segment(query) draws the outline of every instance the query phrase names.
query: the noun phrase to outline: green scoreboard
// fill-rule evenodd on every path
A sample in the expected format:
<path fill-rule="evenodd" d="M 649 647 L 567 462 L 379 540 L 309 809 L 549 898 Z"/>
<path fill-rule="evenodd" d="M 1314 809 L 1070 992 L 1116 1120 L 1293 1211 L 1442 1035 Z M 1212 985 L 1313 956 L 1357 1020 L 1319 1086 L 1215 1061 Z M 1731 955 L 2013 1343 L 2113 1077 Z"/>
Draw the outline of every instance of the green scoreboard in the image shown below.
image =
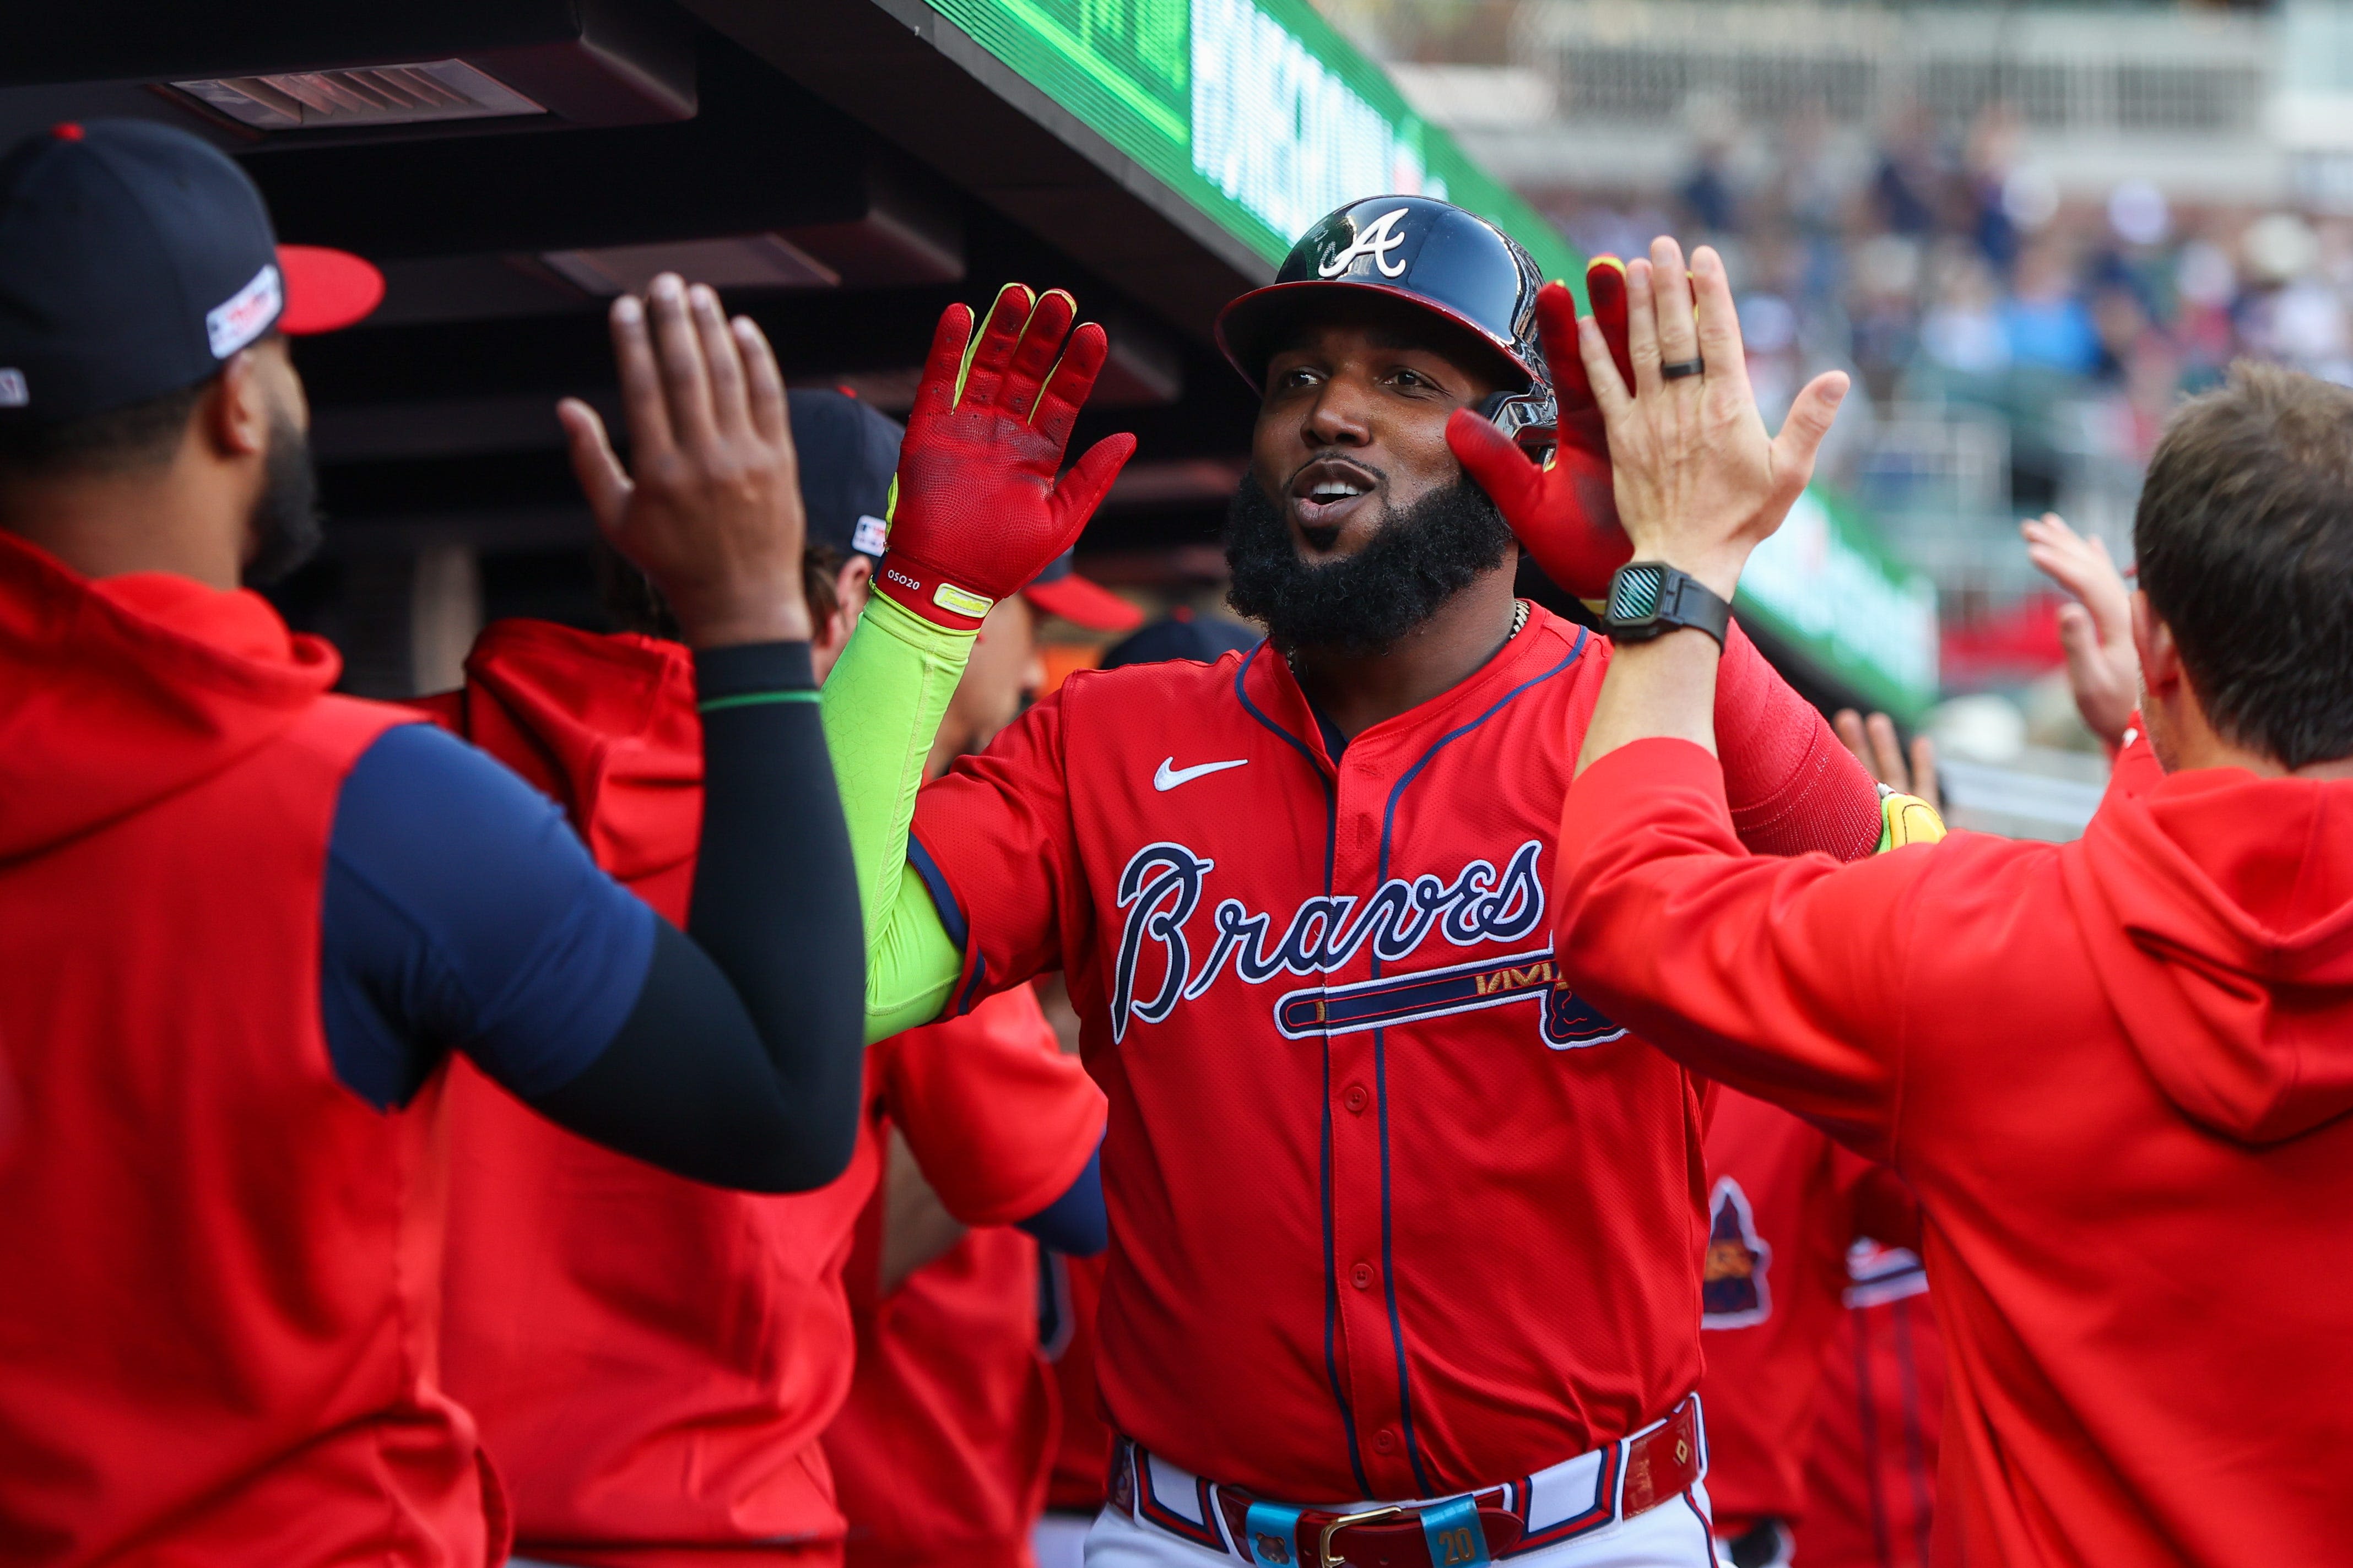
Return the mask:
<path fill-rule="evenodd" d="M 1314 218 L 1353 198 L 1391 192 L 1438 195 L 1495 220 L 1530 249 L 1548 275 L 1581 280 L 1582 259 L 1539 215 L 1471 163 L 1447 136 L 1413 112 L 1386 76 L 1330 28 L 1303 0 L 927 0 L 934 8 L 1269 263 L 1277 261 Z"/>

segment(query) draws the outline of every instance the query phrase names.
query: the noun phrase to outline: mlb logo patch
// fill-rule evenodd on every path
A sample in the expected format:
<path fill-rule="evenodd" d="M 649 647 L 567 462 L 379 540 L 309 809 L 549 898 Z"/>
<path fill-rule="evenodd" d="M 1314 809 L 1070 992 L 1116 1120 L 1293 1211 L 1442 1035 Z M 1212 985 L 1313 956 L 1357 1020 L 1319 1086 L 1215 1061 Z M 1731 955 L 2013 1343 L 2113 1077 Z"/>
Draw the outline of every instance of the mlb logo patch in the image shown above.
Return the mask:
<path fill-rule="evenodd" d="M 1750 1326 L 1766 1321 L 1770 1313 L 1768 1274 L 1772 1248 L 1757 1234 L 1751 1204 L 1736 1181 L 1728 1176 L 1718 1179 L 1710 1199 L 1711 1232 L 1704 1266 L 1703 1328 L 1725 1329 Z"/>
<path fill-rule="evenodd" d="M 12 367 L 0 367 L 0 407 L 19 407 L 27 405 L 29 401 L 27 383 L 21 370 Z"/>

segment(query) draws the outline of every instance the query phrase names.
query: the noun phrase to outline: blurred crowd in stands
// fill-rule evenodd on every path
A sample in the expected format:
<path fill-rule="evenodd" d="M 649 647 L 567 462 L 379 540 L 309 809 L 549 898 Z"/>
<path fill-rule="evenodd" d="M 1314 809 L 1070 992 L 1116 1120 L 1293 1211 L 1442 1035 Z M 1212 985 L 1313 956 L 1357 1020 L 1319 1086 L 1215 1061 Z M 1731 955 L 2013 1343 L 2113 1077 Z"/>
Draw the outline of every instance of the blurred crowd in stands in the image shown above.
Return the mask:
<path fill-rule="evenodd" d="M 2063 195 L 2048 174 L 2021 157 L 2017 117 L 1995 105 L 1960 134 L 1939 134 L 1923 121 L 1896 128 L 1862 161 L 1803 118 L 1763 137 L 1769 156 L 1753 157 L 1759 133 L 1697 110 L 1698 156 L 1680 188 L 1630 203 L 1555 205 L 1570 237 L 1584 249 L 1624 253 L 1660 228 L 1715 240 L 1732 258 L 1743 289 L 1742 321 L 1768 403 L 1829 365 L 1850 369 L 1872 395 L 1871 408 L 1852 408 L 1834 466 L 1852 480 L 1869 447 L 1869 414 L 1925 405 L 1992 411 L 2010 428 L 2015 508 L 2031 510 L 2058 500 L 2042 449 L 2062 437 L 2138 468 L 2177 395 L 2212 384 L 2240 354 L 2275 360 L 2336 381 L 2353 382 L 2353 222 L 2275 211 L 2180 210 L 2147 182 L 2118 184 L 2103 201 Z"/>

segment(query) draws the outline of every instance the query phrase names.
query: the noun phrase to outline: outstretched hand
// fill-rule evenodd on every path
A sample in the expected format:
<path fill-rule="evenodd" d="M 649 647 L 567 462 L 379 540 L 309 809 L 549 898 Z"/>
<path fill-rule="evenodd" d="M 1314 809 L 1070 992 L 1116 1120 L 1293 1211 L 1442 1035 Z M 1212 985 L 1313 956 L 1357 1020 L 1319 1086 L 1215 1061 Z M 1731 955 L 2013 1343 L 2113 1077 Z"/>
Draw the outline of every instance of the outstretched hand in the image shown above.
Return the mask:
<path fill-rule="evenodd" d="M 953 304 L 940 320 L 902 443 L 886 556 L 875 576 L 875 587 L 913 613 L 955 630 L 976 630 L 993 603 L 1018 591 L 1071 545 L 1134 449 L 1134 437 L 1120 433 L 1095 444 L 1066 475 L 1057 476 L 1073 426 L 1108 353 L 1105 331 L 1092 321 L 1071 330 L 1076 302 L 1059 289 L 1036 297 L 1024 285 L 1011 283 L 1000 291 L 976 341 L 970 310 Z"/>
<path fill-rule="evenodd" d="M 1876 782 L 1898 793 L 1914 795 L 1937 812 L 1942 810 L 1934 740 L 1925 733 L 1915 734 L 1907 755 L 1893 721 L 1883 712 L 1873 711 L 1866 718 L 1854 709 L 1841 709 L 1832 717 L 1832 731 Z"/>
<path fill-rule="evenodd" d="M 1810 479 L 1817 453 L 1849 384 L 1843 373 L 1825 373 L 1799 392 L 1778 437 L 1767 437 L 1748 379 L 1737 315 L 1722 259 L 1712 247 L 1698 247 L 1687 273 L 1680 246 L 1664 236 L 1628 268 L 1629 336 L 1633 384 L 1622 378 L 1601 329 L 1589 316 L 1577 323 L 1583 362 L 1606 424 L 1619 518 L 1637 558 L 1677 566 L 1729 600 L 1750 552 L 1778 528 Z M 1700 373 L 1667 380 L 1661 368 L 1696 361 L 1704 364 Z M 1696 316 L 1678 307 L 1687 295 L 1696 300 Z"/>
<path fill-rule="evenodd" d="M 644 300 L 625 294 L 609 312 L 633 468 L 621 464 L 595 408 L 575 398 L 558 405 L 575 471 L 603 535 L 652 579 L 676 614 L 685 641 L 698 648 L 753 642 L 808 639 L 812 630 L 800 574 L 805 523 L 781 373 L 765 336 L 746 317 L 727 321 L 713 290 L 666 273 L 655 279 Z"/>
<path fill-rule="evenodd" d="M 2076 601 L 2062 606 L 2057 617 L 2072 694 L 2087 726 L 2111 747 L 2119 747 L 2139 700 L 2139 668 L 2131 631 L 2130 590 L 2100 539 L 2079 536 L 2055 512 L 2021 523 L 2031 562 Z"/>

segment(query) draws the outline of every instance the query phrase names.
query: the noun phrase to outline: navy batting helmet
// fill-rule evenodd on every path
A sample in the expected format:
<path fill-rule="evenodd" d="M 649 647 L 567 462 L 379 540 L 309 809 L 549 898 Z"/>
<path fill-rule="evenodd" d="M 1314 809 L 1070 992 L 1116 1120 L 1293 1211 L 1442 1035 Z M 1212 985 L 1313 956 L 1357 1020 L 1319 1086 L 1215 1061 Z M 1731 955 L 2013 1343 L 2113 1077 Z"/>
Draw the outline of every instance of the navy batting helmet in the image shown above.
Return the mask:
<path fill-rule="evenodd" d="M 1263 393 L 1266 365 L 1284 328 L 1306 308 L 1336 290 L 1372 291 L 1396 297 L 1466 330 L 1493 351 L 1505 384 L 1480 410 L 1526 447 L 1549 447 L 1557 418 L 1548 373 L 1536 333 L 1535 306 L 1543 279 L 1536 264 L 1522 247 L 1493 224 L 1449 203 L 1418 195 L 1382 195 L 1349 203 L 1320 220 L 1293 246 L 1271 285 L 1240 295 L 1221 311 L 1215 330 L 1219 347 L 1252 386 Z"/>

